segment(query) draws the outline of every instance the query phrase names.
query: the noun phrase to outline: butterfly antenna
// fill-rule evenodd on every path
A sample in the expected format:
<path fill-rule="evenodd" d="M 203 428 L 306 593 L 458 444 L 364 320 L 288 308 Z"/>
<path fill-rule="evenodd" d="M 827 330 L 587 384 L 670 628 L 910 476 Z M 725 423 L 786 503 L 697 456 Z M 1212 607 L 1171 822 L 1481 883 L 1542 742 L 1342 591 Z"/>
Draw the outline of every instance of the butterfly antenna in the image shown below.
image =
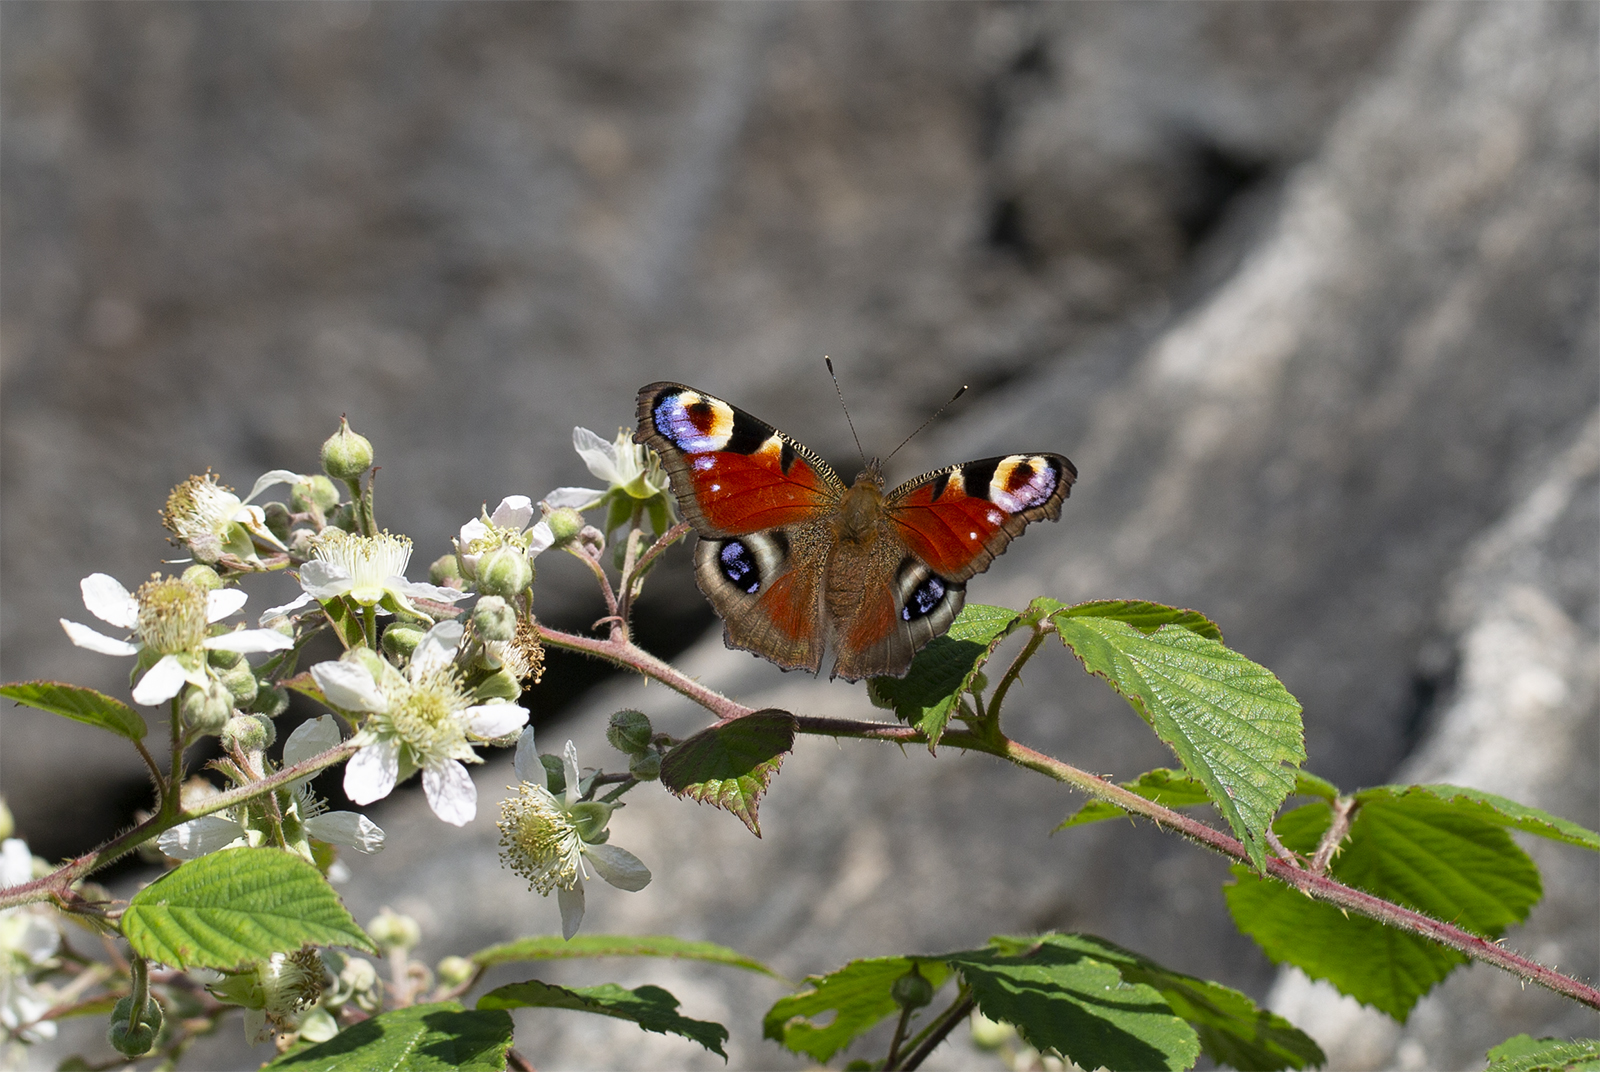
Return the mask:
<path fill-rule="evenodd" d="M 912 439 L 942 414 L 945 410 L 965 393 L 968 389 L 968 385 L 962 385 L 951 398 L 895 448 L 885 460 L 892 457 Z"/>
<path fill-rule="evenodd" d="M 868 463 L 852 421 L 848 412 L 848 408 L 843 398 L 842 391 L 833 368 L 830 357 L 824 356 L 825 364 L 833 381 L 842 407 L 856 443 L 864 468 Z"/>

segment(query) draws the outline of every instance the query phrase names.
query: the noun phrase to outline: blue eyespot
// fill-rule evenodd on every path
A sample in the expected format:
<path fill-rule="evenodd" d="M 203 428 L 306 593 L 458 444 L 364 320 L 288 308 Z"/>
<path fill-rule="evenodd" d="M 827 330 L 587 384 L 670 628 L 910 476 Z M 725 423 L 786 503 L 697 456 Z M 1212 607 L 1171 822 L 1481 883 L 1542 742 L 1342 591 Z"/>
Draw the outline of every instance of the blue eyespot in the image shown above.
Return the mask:
<path fill-rule="evenodd" d="M 939 577 L 930 575 L 912 592 L 902 611 L 903 620 L 912 621 L 925 617 L 933 612 L 944 599 L 947 587 Z"/>
<path fill-rule="evenodd" d="M 740 541 L 730 540 L 722 546 L 718 554 L 722 573 L 732 584 L 749 594 L 759 591 L 761 581 L 757 564 L 748 547 Z"/>

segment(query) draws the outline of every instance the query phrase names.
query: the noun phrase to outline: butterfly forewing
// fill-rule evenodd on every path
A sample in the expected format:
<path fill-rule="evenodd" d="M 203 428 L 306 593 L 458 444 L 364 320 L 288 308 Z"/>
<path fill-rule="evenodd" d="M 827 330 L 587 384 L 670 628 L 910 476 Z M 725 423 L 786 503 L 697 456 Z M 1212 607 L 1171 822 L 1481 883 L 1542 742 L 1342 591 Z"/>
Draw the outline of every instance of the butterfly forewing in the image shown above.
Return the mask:
<path fill-rule="evenodd" d="M 684 516 L 705 537 L 735 536 L 809 520 L 833 507 L 845 489 L 833 470 L 809 451 L 761 420 L 715 397 L 680 384 L 661 381 L 642 388 L 638 396 L 636 441 L 650 445 L 661 457 Z"/>
<path fill-rule="evenodd" d="M 885 507 L 911 551 L 937 575 L 947 581 L 963 581 L 982 571 L 1030 521 L 1059 518 L 1061 505 L 1078 473 L 1067 458 L 1054 454 L 1018 454 L 964 463 L 906 482 L 888 495 Z"/>

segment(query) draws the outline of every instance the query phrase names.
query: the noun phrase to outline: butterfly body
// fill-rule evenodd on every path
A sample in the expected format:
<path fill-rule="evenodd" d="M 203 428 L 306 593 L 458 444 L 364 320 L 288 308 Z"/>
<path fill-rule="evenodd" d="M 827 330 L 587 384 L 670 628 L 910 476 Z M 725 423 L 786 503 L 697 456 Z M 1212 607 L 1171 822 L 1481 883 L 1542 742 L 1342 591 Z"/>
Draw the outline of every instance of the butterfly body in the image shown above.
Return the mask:
<path fill-rule="evenodd" d="M 1077 472 L 1067 459 L 1056 454 L 1013 455 L 952 466 L 887 490 L 875 458 L 848 488 L 823 460 L 776 429 L 715 397 L 680 384 L 660 381 L 639 390 L 637 440 L 659 452 L 684 516 L 702 537 L 696 549 L 696 581 L 724 620 L 727 645 L 761 654 L 786 669 L 819 670 L 825 650 L 835 653 L 834 677 L 904 676 L 917 650 L 947 629 L 964 604 L 966 580 L 983 570 L 1031 520 L 1055 520 Z"/>

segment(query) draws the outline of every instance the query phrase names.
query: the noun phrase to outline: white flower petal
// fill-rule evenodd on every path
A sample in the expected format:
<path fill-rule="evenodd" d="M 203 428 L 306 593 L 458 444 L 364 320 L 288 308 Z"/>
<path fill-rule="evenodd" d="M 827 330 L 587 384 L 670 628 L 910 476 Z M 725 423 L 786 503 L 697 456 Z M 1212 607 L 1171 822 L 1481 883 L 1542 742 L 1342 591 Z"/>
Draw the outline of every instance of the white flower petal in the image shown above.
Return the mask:
<path fill-rule="evenodd" d="M 289 736 L 284 745 L 282 753 L 282 762 L 285 767 L 290 767 L 324 752 L 338 745 L 342 738 L 337 722 L 332 715 L 325 714 L 301 723 Z"/>
<path fill-rule="evenodd" d="M 455 760 L 445 760 L 425 768 L 423 772 L 423 786 L 431 808 L 440 819 L 453 825 L 462 826 L 471 821 L 476 815 L 476 788 L 465 767 Z"/>
<path fill-rule="evenodd" d="M 580 772 L 574 743 L 569 739 L 563 751 L 563 765 L 566 784 L 565 797 L 566 803 L 570 805 L 577 802 L 581 797 L 580 784 Z"/>
<path fill-rule="evenodd" d="M 527 723 L 528 717 L 526 709 L 512 703 L 496 703 L 470 707 L 462 711 L 469 734 L 484 740 L 491 740 L 509 735 Z"/>
<path fill-rule="evenodd" d="M 96 573 L 82 579 L 80 587 L 86 608 L 98 618 L 119 628 L 131 630 L 137 625 L 138 604 L 136 600 L 115 578 L 103 573 Z"/>
<path fill-rule="evenodd" d="M 385 797 L 392 791 L 398 779 L 399 747 L 396 741 L 378 740 L 358 750 L 346 765 L 343 787 L 347 798 L 353 803 L 363 806 Z"/>
<path fill-rule="evenodd" d="M 17 885 L 32 880 L 32 855 L 25 841 L 19 838 L 7 838 L 0 846 L 0 889 Z"/>
<path fill-rule="evenodd" d="M 536 751 L 534 726 L 527 725 L 519 736 L 514 755 L 514 769 L 519 781 L 541 785 L 546 784 L 546 774 Z"/>
<path fill-rule="evenodd" d="M 118 656 L 135 655 L 140 649 L 139 645 L 105 636 L 86 626 L 61 618 L 60 623 L 74 645 L 103 654 Z"/>
<path fill-rule="evenodd" d="M 331 661 L 315 664 L 310 670 L 313 678 L 329 703 L 344 710 L 372 712 L 381 712 L 387 710 L 387 702 L 370 673 L 365 667 L 352 662 Z"/>
<path fill-rule="evenodd" d="M 408 581 L 401 577 L 391 577 L 384 583 L 389 587 L 398 591 L 408 598 L 421 598 L 447 604 L 451 604 L 471 597 L 473 593 L 434 585 L 429 583 Z"/>
<path fill-rule="evenodd" d="M 305 820 L 304 826 L 309 835 L 322 841 L 349 847 L 365 854 L 375 854 L 383 849 L 385 838 L 384 832 L 376 824 L 360 813 L 344 811 L 322 813 Z"/>
<path fill-rule="evenodd" d="M 553 533 L 547 521 L 541 520 L 529 529 L 529 540 L 528 555 L 531 560 L 554 543 Z"/>
<path fill-rule="evenodd" d="M 162 703 L 175 697 L 188 680 L 190 675 L 177 658 L 171 655 L 165 655 L 141 678 L 132 691 L 132 698 L 141 705 L 151 706 Z"/>
<path fill-rule="evenodd" d="M 263 474 L 255 483 L 250 492 L 243 501 L 247 503 L 252 501 L 265 490 L 276 485 L 285 483 L 292 484 L 297 482 L 301 479 L 301 475 L 287 470 L 277 469 Z"/>
<path fill-rule="evenodd" d="M 55 927 L 36 916 L 28 915 L 22 920 L 20 932 L 13 930 L 7 937 L 8 952 L 19 954 L 37 966 L 55 955 L 61 944 L 61 934 Z"/>
<path fill-rule="evenodd" d="M 636 856 L 622 848 L 607 843 L 595 845 L 584 844 L 582 850 L 594 867 L 599 876 L 614 887 L 632 892 L 643 889 L 651 880 L 651 872 Z"/>
<path fill-rule="evenodd" d="M 562 929 L 564 940 L 570 940 L 578 931 L 584 915 L 585 899 L 582 880 L 578 879 L 572 888 L 559 887 L 557 892 L 562 921 Z"/>
<path fill-rule="evenodd" d="M 287 604 L 271 608 L 263 612 L 257 623 L 263 626 L 276 619 L 287 615 L 293 611 L 314 602 L 312 595 L 303 591 L 296 599 Z"/>
<path fill-rule="evenodd" d="M 493 524 L 502 528 L 510 528 L 519 532 L 526 528 L 534 515 L 535 510 L 531 499 L 523 495 L 506 496 L 490 517 Z"/>
<path fill-rule="evenodd" d="M 207 621 L 212 624 L 240 610 L 248 599 L 247 593 L 237 588 L 224 588 L 207 592 Z"/>
<path fill-rule="evenodd" d="M 182 824 L 162 833 L 156 841 L 160 850 L 170 856 L 180 859 L 192 859 L 236 844 L 247 844 L 244 828 L 235 820 L 218 815 L 208 815 Z"/>
<path fill-rule="evenodd" d="M 342 566 L 318 559 L 304 563 L 300 568 L 299 575 L 303 590 L 319 600 L 329 600 L 347 591 L 352 587 L 353 579 Z"/>
<path fill-rule="evenodd" d="M 267 629 L 249 629 L 236 631 L 207 639 L 202 646 L 211 650 L 220 650 L 241 653 L 257 653 L 286 650 L 294 646 L 293 639 L 275 630 Z"/>
<path fill-rule="evenodd" d="M 575 427 L 573 433 L 573 447 L 585 463 L 591 474 L 610 484 L 620 483 L 613 444 L 600 438 L 597 434 L 585 428 Z"/>
<path fill-rule="evenodd" d="M 461 550 L 465 553 L 467 548 L 475 541 L 487 535 L 490 531 L 488 525 L 480 518 L 473 518 L 463 525 L 459 531 L 458 542 Z"/>
<path fill-rule="evenodd" d="M 459 622 L 448 621 L 438 623 L 429 629 L 413 651 L 411 659 L 411 674 L 413 680 L 447 668 L 453 660 L 456 648 L 464 633 L 464 628 Z"/>
<path fill-rule="evenodd" d="M 560 487 L 551 492 L 542 500 L 553 509 L 565 507 L 581 510 L 593 507 L 604 497 L 606 491 L 579 487 Z"/>

